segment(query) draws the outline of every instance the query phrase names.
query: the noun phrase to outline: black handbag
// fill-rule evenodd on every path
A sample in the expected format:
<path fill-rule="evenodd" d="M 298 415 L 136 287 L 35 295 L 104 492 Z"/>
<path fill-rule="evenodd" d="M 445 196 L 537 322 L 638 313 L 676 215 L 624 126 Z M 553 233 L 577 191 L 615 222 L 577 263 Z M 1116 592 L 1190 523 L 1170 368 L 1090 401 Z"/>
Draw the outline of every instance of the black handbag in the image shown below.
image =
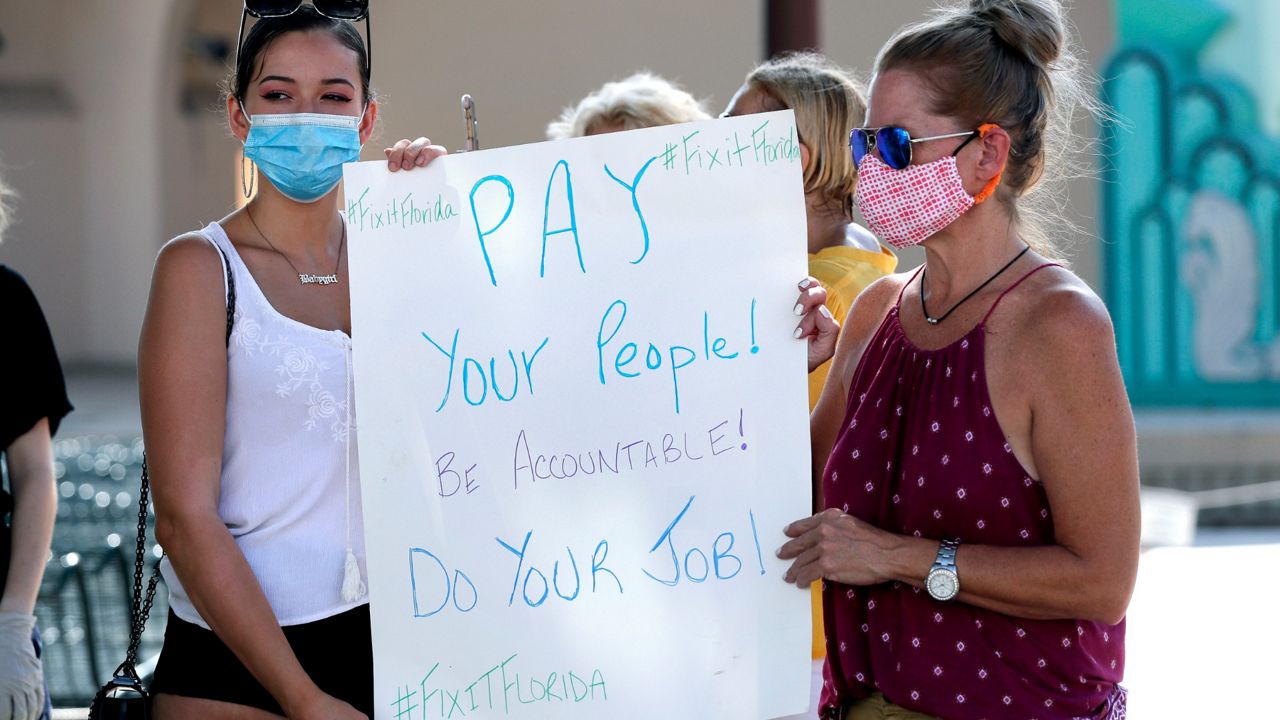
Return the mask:
<path fill-rule="evenodd" d="M 151 697 L 136 670 L 137 658 L 144 630 L 152 607 L 159 576 L 160 559 L 153 566 L 143 595 L 143 580 L 146 550 L 146 535 L 150 485 L 146 456 L 144 454 L 139 495 L 139 513 L 135 557 L 134 580 L 130 611 L 130 639 L 125 659 L 113 674 L 113 678 L 97 691 L 90 709 L 89 720 L 145 720 L 149 718 Z M 235 283 L 230 262 L 225 252 L 219 247 L 226 269 L 227 291 L 226 343 L 228 348 L 233 325 L 235 302 Z"/>

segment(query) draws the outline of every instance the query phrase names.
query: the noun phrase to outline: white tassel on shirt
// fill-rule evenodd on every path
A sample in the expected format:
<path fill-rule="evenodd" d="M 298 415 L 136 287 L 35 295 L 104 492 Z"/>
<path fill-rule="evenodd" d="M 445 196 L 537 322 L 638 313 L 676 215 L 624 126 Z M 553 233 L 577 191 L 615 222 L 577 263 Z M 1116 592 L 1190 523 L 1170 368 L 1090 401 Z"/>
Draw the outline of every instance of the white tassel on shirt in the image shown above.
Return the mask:
<path fill-rule="evenodd" d="M 344 574 L 341 590 L 341 600 L 346 603 L 353 603 L 365 596 L 367 588 L 361 577 L 359 566 L 351 546 L 352 541 L 351 514 L 351 435 L 353 431 L 351 420 L 351 400 L 352 378 L 351 349 L 348 345 L 345 352 L 346 366 L 345 391 L 345 404 L 347 430 L 345 434 L 346 446 L 346 467 L 345 476 L 347 549 L 344 567 Z"/>
<path fill-rule="evenodd" d="M 344 576 L 341 591 L 342 601 L 350 603 L 361 599 L 366 593 L 366 585 L 362 580 L 357 560 L 352 549 L 348 547 L 344 569 Z"/>

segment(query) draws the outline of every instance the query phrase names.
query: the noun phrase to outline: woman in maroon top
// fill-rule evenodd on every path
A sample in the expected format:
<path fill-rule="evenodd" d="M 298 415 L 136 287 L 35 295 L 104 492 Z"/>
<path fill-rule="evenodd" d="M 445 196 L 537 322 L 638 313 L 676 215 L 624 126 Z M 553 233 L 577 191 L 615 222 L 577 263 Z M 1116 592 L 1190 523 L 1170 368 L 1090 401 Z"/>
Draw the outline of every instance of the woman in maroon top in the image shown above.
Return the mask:
<path fill-rule="evenodd" d="M 827 510 L 791 525 L 779 556 L 794 560 L 786 579 L 801 585 L 823 580 L 828 656 L 822 716 L 834 718 L 910 717 L 973 718 L 1115 718 L 1124 716 L 1123 665 L 1124 617 L 1136 576 L 1139 528 L 1136 441 L 1107 311 L 1087 285 L 1061 265 L 1029 219 L 1027 194 L 1055 171 L 1054 160 L 1073 141 L 1066 129 L 1078 84 L 1060 6 L 1055 0 L 976 0 L 901 31 L 881 50 L 871 91 L 867 129 L 855 130 L 851 142 L 859 170 L 858 203 L 873 232 L 901 248 L 922 242 L 927 257 L 923 268 L 876 282 L 857 299 L 841 335 L 829 381 L 813 415 L 814 465 Z"/>

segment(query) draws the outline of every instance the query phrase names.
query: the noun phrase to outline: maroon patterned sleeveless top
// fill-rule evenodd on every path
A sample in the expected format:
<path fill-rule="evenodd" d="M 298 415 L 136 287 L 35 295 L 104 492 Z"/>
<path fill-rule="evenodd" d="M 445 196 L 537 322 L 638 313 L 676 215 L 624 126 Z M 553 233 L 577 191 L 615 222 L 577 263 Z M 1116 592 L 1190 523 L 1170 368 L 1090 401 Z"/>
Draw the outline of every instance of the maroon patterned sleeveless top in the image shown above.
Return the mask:
<path fill-rule="evenodd" d="M 1031 271 L 1001 294 L 981 322 L 957 342 L 936 350 L 918 349 L 905 335 L 899 315 L 902 293 L 867 347 L 853 378 L 843 427 L 823 473 L 825 503 L 892 533 L 996 546 L 1041 546 L 1055 543 L 1053 519 L 1043 486 L 1022 467 L 1004 436 L 992 409 L 984 363 L 985 323 L 1005 295 L 1045 265 Z M 894 582 L 864 588 L 824 582 L 824 610 L 827 641 L 823 717 L 838 716 L 839 708 L 878 690 L 892 703 L 923 713 L 954 720 L 989 718 L 1123 718 L 1125 691 L 1117 684 L 1123 675 L 1124 621 L 1114 626 L 1079 620 L 1033 620 L 1013 617 L 960 602 L 938 603 L 921 588 Z"/>

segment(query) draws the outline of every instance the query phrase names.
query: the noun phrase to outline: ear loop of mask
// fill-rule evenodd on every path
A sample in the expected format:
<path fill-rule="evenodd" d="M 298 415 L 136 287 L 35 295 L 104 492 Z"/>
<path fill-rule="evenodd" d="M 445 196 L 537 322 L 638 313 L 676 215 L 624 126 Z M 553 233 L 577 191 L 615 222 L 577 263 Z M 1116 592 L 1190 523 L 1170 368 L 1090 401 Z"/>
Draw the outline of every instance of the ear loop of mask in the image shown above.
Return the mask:
<path fill-rule="evenodd" d="M 241 155 L 241 173 L 242 191 L 245 199 L 248 200 L 256 193 L 256 180 L 257 176 L 256 165 L 250 161 L 250 168 L 246 171 L 245 164 L 246 160 L 242 142 Z M 237 103 L 240 113 L 251 128 L 252 124 L 244 110 L 242 102 L 237 97 Z"/>
<path fill-rule="evenodd" d="M 990 197 L 995 191 L 1002 177 L 1003 171 L 1003 167 L 984 187 L 974 198 L 974 204 L 976 205 L 981 203 Z M 985 123 L 978 127 L 979 139 L 984 138 L 987 132 L 1000 126 L 990 123 Z"/>
<path fill-rule="evenodd" d="M 357 136 L 359 137 L 360 130 L 362 126 L 370 106 L 370 103 L 366 101 L 363 108 L 356 125 Z M 362 140 L 360 144 L 362 148 L 364 144 Z"/>
<path fill-rule="evenodd" d="M 248 169 L 246 171 L 244 151 L 242 147 L 241 155 L 242 189 L 243 195 L 246 200 L 251 199 L 256 192 L 256 167 L 250 160 Z"/>

